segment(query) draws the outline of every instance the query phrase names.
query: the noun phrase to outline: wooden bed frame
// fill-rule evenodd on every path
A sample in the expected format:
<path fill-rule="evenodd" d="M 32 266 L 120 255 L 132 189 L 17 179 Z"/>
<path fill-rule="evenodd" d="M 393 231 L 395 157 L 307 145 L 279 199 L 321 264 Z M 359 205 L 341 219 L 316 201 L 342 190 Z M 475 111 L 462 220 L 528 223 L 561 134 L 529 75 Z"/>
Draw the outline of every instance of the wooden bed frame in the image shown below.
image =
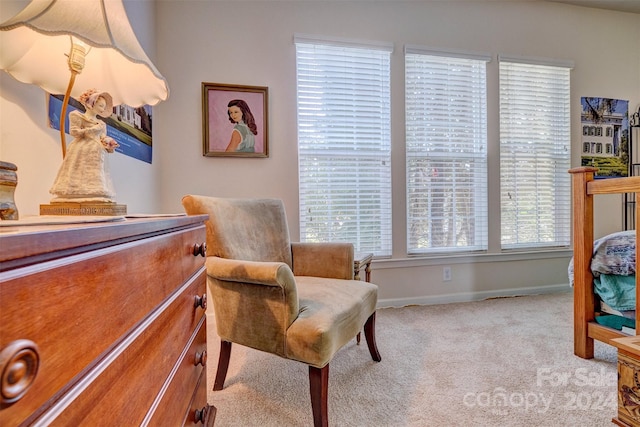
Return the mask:
<path fill-rule="evenodd" d="M 598 324 L 595 320 L 596 313 L 595 308 L 596 299 L 593 287 L 593 278 L 590 267 L 594 244 L 594 227 L 593 200 L 595 195 L 602 194 L 614 194 L 635 193 L 635 229 L 638 230 L 640 219 L 640 176 L 594 180 L 594 173 L 598 170 L 593 167 L 579 167 L 568 171 L 572 175 L 573 211 L 573 242 L 574 264 L 574 352 L 578 357 L 589 359 L 594 357 L 594 339 L 612 345 L 611 339 L 629 336 L 621 331 Z M 640 299 L 640 289 L 638 285 L 640 274 L 636 274 L 636 307 Z M 636 316 L 636 333 L 640 335 L 640 316 Z M 636 244 L 636 259 L 640 259 L 639 255 L 640 245 Z M 636 243 L 638 237 L 636 232 Z"/>

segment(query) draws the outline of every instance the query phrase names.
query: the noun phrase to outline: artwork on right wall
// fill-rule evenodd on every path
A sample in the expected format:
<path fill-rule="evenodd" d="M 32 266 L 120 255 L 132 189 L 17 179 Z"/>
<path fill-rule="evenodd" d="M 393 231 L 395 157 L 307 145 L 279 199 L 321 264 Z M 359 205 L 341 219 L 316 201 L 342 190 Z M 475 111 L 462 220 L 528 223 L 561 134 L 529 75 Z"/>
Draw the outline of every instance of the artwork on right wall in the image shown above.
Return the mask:
<path fill-rule="evenodd" d="M 599 169 L 595 177 L 602 178 L 629 176 L 629 159 L 630 155 L 629 140 L 628 101 L 607 98 L 587 97 L 581 97 L 581 166 L 592 166 Z"/>

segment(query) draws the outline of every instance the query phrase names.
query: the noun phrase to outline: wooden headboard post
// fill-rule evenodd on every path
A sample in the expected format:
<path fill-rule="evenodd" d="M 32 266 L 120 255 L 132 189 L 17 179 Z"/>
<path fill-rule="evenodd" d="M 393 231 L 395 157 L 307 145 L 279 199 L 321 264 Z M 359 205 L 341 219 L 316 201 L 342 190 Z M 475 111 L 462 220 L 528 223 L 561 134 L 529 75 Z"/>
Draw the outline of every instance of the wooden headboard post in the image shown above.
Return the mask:
<path fill-rule="evenodd" d="M 593 277 L 590 267 L 590 263 L 593 252 L 594 231 L 593 226 L 594 215 L 593 210 L 593 195 L 588 192 L 588 183 L 594 181 L 594 173 L 598 170 L 593 167 L 579 167 L 568 170 L 572 177 L 573 205 L 573 231 L 574 271 L 574 354 L 582 358 L 593 358 L 594 352 L 594 340 L 588 336 L 588 322 L 593 321 L 595 317 L 595 300 L 593 290 Z"/>

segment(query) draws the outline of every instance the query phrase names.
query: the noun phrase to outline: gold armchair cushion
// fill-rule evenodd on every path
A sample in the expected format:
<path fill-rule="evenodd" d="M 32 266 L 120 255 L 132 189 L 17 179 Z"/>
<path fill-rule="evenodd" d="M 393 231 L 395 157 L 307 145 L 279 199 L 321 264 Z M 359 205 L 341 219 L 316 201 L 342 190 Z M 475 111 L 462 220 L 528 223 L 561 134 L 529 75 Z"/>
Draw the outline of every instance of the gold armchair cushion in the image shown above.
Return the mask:
<path fill-rule="evenodd" d="M 376 309 L 378 288 L 375 284 L 352 280 L 341 280 L 304 276 L 296 276 L 300 308 L 300 312 L 295 322 L 291 324 L 286 335 L 286 358 L 300 361 L 319 368 L 324 367 L 331 359 L 335 353 L 357 335 L 366 321 Z"/>

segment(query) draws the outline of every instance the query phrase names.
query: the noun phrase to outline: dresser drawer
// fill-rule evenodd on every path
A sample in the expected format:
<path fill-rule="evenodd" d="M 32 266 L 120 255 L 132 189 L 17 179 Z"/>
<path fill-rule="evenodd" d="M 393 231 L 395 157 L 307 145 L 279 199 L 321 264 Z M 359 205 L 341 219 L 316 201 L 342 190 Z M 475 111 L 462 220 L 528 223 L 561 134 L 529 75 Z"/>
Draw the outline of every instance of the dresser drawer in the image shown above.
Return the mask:
<path fill-rule="evenodd" d="M 213 405 L 208 405 L 207 400 L 206 375 L 206 369 L 200 376 L 197 388 L 190 403 L 190 406 L 183 423 L 178 424 L 185 427 L 198 426 L 203 425 L 206 427 L 213 427 L 216 415 L 216 409 Z"/>
<path fill-rule="evenodd" d="M 38 414 L 40 407 L 50 399 L 56 399 L 70 388 L 81 376 L 121 342 L 124 336 L 187 280 L 203 268 L 204 258 L 193 255 L 193 246 L 206 240 L 204 226 L 161 235 L 146 239 L 126 243 L 0 273 L 0 299 L 2 306 L 0 313 L 0 350 L 19 340 L 30 340 L 37 346 L 40 362 L 35 380 L 26 394 L 18 401 L 0 410 L 0 425 L 17 425 L 29 414 Z M 199 285 L 189 297 L 190 313 L 194 317 L 193 300 L 196 291 L 204 295 L 204 279 L 198 278 Z"/>
<path fill-rule="evenodd" d="M 205 272 L 203 267 L 199 274 L 187 283 L 175 294 L 147 318 L 123 341 L 117 346 L 59 401 L 37 421 L 38 425 L 55 426 L 113 426 L 140 425 L 161 388 L 182 356 L 185 345 L 193 335 L 193 331 L 199 328 L 205 329 L 205 311 L 201 306 L 195 307 L 194 302 L 195 297 L 203 294 L 206 286 Z M 203 367 L 197 366 L 196 371 L 203 371 Z"/>
<path fill-rule="evenodd" d="M 199 402 L 201 410 L 206 404 L 206 370 L 202 361 L 206 364 L 207 355 L 206 350 L 206 319 L 194 334 L 188 346 L 181 359 L 176 366 L 172 376 L 168 380 L 166 391 L 158 397 L 150 412 L 145 419 L 142 425 L 158 426 L 162 425 L 173 426 L 180 426 L 186 416 L 192 421 L 193 415 L 185 415 L 185 411 L 189 406 L 201 376 L 204 382 L 203 387 L 205 391 L 205 397 L 204 402 Z"/>

